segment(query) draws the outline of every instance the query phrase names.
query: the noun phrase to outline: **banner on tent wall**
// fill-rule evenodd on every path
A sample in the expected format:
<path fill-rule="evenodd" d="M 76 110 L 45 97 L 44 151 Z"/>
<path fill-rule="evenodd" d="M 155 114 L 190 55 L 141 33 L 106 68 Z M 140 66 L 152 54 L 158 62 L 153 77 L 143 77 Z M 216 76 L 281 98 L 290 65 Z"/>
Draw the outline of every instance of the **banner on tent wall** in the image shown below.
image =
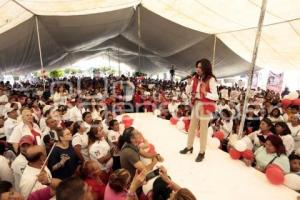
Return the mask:
<path fill-rule="evenodd" d="M 283 81 L 283 75 L 284 75 L 283 73 L 277 74 L 271 71 L 270 70 L 268 79 L 267 84 L 267 88 L 268 90 L 272 90 L 278 93 L 280 93 L 282 89 Z"/>
<path fill-rule="evenodd" d="M 258 72 L 254 72 L 252 82 L 251 89 L 256 89 L 258 86 L 258 79 L 259 73 Z"/>

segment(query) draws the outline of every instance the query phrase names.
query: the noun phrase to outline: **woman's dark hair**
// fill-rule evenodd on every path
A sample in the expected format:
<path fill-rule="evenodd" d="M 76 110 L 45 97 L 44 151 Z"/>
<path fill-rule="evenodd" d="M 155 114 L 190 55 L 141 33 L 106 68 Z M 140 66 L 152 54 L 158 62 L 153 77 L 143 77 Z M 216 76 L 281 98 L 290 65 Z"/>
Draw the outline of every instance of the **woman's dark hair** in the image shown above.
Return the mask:
<path fill-rule="evenodd" d="M 9 192 L 13 187 L 12 183 L 8 181 L 3 181 L 5 180 L 1 181 L 0 182 L 0 198 L 2 194 L 6 192 Z"/>
<path fill-rule="evenodd" d="M 271 135 L 267 137 L 266 141 L 270 141 L 271 143 L 274 147 L 278 156 L 280 156 L 282 154 L 286 154 L 286 150 L 282 140 L 279 136 L 275 135 Z"/>
<path fill-rule="evenodd" d="M 89 143 L 91 144 L 98 140 L 98 138 L 96 136 L 98 132 L 98 127 L 92 126 L 90 130 L 87 134 L 89 139 Z"/>
<path fill-rule="evenodd" d="M 110 121 L 109 122 L 109 130 L 113 130 L 113 125 L 114 127 L 115 122 L 119 122 L 115 119 L 114 119 Z"/>
<path fill-rule="evenodd" d="M 300 160 L 300 155 L 298 155 L 294 152 L 293 151 L 289 157 L 289 159 L 290 161 L 295 160 Z"/>
<path fill-rule="evenodd" d="M 280 110 L 278 109 L 280 108 L 275 108 L 271 111 L 270 116 L 273 117 L 278 118 L 281 114 Z M 274 112 L 276 111 L 279 113 L 275 115 Z"/>
<path fill-rule="evenodd" d="M 224 116 L 223 114 L 223 118 L 224 117 L 227 119 L 225 120 L 230 120 L 232 114 L 231 111 L 228 110 L 228 109 L 224 109 L 220 112 L 226 115 Z"/>
<path fill-rule="evenodd" d="M 116 170 L 110 175 L 108 183 L 109 183 L 109 187 L 117 193 L 124 191 L 124 188 L 127 186 L 128 182 L 128 181 L 131 177 L 129 172 L 125 169 L 119 169 L 117 170 Z"/>
<path fill-rule="evenodd" d="M 84 112 L 82 115 L 82 119 L 85 121 L 86 116 L 89 114 L 92 114 L 89 112 Z"/>
<path fill-rule="evenodd" d="M 55 130 L 57 134 L 58 140 L 61 141 L 61 137 L 65 136 L 64 135 L 64 131 L 66 130 L 62 128 L 59 128 L 55 129 Z"/>
<path fill-rule="evenodd" d="M 128 127 L 130 128 L 126 128 L 123 133 L 119 138 L 118 141 L 118 145 L 119 149 L 123 149 L 122 148 L 125 143 L 131 144 L 131 139 L 133 136 L 134 127 Z"/>
<path fill-rule="evenodd" d="M 264 122 L 270 127 L 270 131 L 273 127 L 273 124 L 271 120 L 268 118 L 264 118 L 260 121 L 263 122 Z"/>
<path fill-rule="evenodd" d="M 283 130 L 281 134 L 279 135 L 287 135 L 291 134 L 290 128 L 288 127 L 287 123 L 283 122 L 277 122 L 275 125 L 275 129 L 277 125 L 278 126 L 279 126 L 283 128 Z"/>
<path fill-rule="evenodd" d="M 82 123 L 82 121 L 78 121 L 76 122 L 75 122 L 73 127 L 72 134 L 73 135 L 75 135 L 79 130 Z"/>
<path fill-rule="evenodd" d="M 190 190 L 186 188 L 182 188 L 178 190 L 174 196 L 173 200 L 174 199 L 175 200 L 196 200 L 196 198 Z"/>
<path fill-rule="evenodd" d="M 196 63 L 196 68 L 200 62 L 201 64 L 201 68 L 203 72 L 203 81 L 207 81 L 212 77 L 214 77 L 216 79 L 215 75 L 212 72 L 212 67 L 211 62 L 207 59 L 200 59 L 202 60 L 198 60 Z"/>
<path fill-rule="evenodd" d="M 152 195 L 152 199 L 159 200 L 166 200 L 170 198 L 170 194 L 172 193 L 172 189 L 169 188 L 167 183 L 160 177 L 158 177 L 153 183 Z"/>

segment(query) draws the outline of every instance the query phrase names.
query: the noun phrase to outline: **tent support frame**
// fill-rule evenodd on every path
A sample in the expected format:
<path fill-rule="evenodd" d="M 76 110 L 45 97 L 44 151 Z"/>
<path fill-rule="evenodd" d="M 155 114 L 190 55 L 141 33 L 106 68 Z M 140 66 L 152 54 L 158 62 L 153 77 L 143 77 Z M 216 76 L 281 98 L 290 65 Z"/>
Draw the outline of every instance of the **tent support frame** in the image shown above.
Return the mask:
<path fill-rule="evenodd" d="M 246 92 L 245 97 L 243 108 L 240 125 L 239 127 L 239 131 L 238 133 L 239 137 L 241 137 L 243 133 L 245 120 L 246 118 L 246 113 L 248 106 L 249 98 L 249 94 L 251 89 L 252 83 L 255 67 L 257 56 L 260 40 L 261 36 L 262 28 L 264 20 L 266 9 L 267 4 L 267 0 L 263 0 L 262 3 L 261 9 L 260 16 L 257 29 L 255 41 L 254 48 L 252 56 L 252 60 L 249 71 L 249 78 Z"/>

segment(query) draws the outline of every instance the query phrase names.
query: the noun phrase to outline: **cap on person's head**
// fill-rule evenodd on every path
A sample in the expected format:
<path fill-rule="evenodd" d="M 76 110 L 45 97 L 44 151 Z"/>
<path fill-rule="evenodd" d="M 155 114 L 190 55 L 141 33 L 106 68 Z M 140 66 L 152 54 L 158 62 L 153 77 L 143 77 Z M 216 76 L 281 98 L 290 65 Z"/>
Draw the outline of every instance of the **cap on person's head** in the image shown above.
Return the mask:
<path fill-rule="evenodd" d="M 32 144 L 34 144 L 34 140 L 32 136 L 28 135 L 23 136 L 20 140 L 19 145 L 20 143 L 20 146 L 24 144 L 34 145 Z"/>
<path fill-rule="evenodd" d="M 9 113 L 16 110 L 19 110 L 13 107 L 9 107 L 6 109 L 6 113 Z"/>

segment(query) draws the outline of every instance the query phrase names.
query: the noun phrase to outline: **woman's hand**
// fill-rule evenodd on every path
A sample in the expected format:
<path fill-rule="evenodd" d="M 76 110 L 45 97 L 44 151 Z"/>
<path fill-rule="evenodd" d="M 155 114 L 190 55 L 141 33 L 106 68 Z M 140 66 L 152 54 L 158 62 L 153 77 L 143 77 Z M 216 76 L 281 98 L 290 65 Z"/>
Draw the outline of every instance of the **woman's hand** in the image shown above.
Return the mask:
<path fill-rule="evenodd" d="M 134 177 L 132 181 L 130 186 L 130 190 L 131 192 L 135 192 L 137 188 L 141 187 L 144 184 L 147 173 L 147 172 L 148 171 L 144 170 L 141 172 L 139 174 L 137 169 Z"/>
<path fill-rule="evenodd" d="M 49 178 L 47 173 L 43 170 L 44 171 L 39 172 L 41 173 L 37 175 L 37 180 L 43 185 L 48 185 L 52 182 L 51 181 Z"/>

